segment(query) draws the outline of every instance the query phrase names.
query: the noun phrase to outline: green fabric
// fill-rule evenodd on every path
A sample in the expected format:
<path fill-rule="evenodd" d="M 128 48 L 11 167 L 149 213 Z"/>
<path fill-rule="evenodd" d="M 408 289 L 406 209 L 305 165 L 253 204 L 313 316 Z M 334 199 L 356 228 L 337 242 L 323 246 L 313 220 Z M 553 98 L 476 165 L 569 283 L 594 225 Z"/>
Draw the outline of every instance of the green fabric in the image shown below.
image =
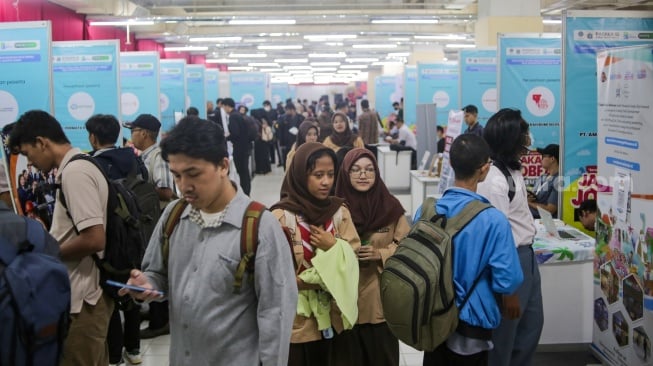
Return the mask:
<path fill-rule="evenodd" d="M 326 252 L 318 249 L 315 256 L 312 260 L 313 267 L 302 272 L 299 276 L 305 283 L 320 285 L 323 290 L 303 290 L 299 291 L 297 314 L 307 317 L 314 316 L 318 323 L 318 330 L 328 329 L 331 325 L 330 312 L 330 298 L 334 299 L 342 314 L 343 324 L 344 329 L 352 329 L 358 318 L 358 284 L 359 274 L 358 259 L 348 242 L 338 238 L 335 245 Z"/>

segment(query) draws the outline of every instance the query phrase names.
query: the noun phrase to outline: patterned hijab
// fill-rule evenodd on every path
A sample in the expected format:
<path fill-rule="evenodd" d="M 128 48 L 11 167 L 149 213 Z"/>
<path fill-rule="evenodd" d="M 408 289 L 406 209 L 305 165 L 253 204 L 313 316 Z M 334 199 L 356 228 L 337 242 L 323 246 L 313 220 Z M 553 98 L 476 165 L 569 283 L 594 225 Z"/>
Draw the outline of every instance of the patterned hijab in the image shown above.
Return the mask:
<path fill-rule="evenodd" d="M 331 196 L 323 200 L 318 199 L 309 193 L 308 188 L 308 175 L 311 173 L 308 168 L 308 161 L 310 157 L 314 155 L 333 156 L 333 150 L 319 143 L 313 142 L 307 142 L 298 148 L 291 165 L 286 173 L 281 189 L 281 200 L 272 206 L 271 210 L 279 208 L 289 211 L 296 214 L 301 214 L 309 224 L 316 225 L 323 225 L 334 215 L 344 202 L 343 199 Z M 336 163 L 334 159 L 334 168 Z"/>
<path fill-rule="evenodd" d="M 337 112 L 332 115 L 331 121 L 332 127 L 336 117 L 340 116 L 345 121 L 346 129 L 342 132 L 337 132 L 334 127 L 330 136 L 331 141 L 336 145 L 341 147 L 346 146 L 352 146 L 357 137 L 357 135 L 353 133 L 349 125 L 348 118 L 343 112 Z"/>
<path fill-rule="evenodd" d="M 336 196 L 345 199 L 352 216 L 353 221 L 360 235 L 377 230 L 396 222 L 405 212 L 398 199 L 391 194 L 382 180 L 380 176 L 378 165 L 374 155 L 369 150 L 362 148 L 355 148 L 348 152 L 345 157 L 339 171 L 336 186 Z M 373 186 L 366 192 L 357 191 L 351 184 L 349 171 L 356 162 L 363 157 L 367 157 L 372 161 L 375 171 L 375 181 Z"/>

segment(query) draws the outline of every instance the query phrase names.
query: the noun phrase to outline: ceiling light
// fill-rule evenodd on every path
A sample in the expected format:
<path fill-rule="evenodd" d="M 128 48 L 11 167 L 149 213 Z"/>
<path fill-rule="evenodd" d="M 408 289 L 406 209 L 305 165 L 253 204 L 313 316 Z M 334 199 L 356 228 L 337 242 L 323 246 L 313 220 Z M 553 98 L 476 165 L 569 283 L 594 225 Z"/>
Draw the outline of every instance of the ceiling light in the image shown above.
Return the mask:
<path fill-rule="evenodd" d="M 410 41 L 410 37 L 391 37 L 387 39 L 390 41 L 394 41 L 401 42 Z"/>
<path fill-rule="evenodd" d="M 303 46 L 301 45 L 260 45 L 256 48 L 263 50 L 299 50 L 303 48 Z"/>
<path fill-rule="evenodd" d="M 228 21 L 228 25 L 292 25 L 296 24 L 296 20 L 292 19 L 250 19 L 252 20 L 244 19 L 233 19 Z"/>
<path fill-rule="evenodd" d="M 364 69 L 368 67 L 368 65 L 342 65 L 341 64 L 340 69 Z"/>
<path fill-rule="evenodd" d="M 264 72 L 272 73 L 275 72 L 280 72 L 284 70 L 281 68 L 260 68 L 259 71 Z"/>
<path fill-rule="evenodd" d="M 305 35 L 304 38 L 310 41 L 336 40 L 347 39 L 353 39 L 357 38 L 357 35 L 349 34 L 344 34 L 340 35 L 336 34 L 327 34 L 325 35 Z"/>
<path fill-rule="evenodd" d="M 267 39 L 265 38 L 247 38 L 242 40 L 243 43 L 256 43 L 267 42 Z"/>
<path fill-rule="evenodd" d="M 370 22 L 373 24 L 436 24 L 439 22 L 438 19 L 374 19 Z"/>
<path fill-rule="evenodd" d="M 227 64 L 234 63 L 238 63 L 238 60 L 236 59 L 224 58 L 220 59 L 206 59 L 205 62 L 208 63 Z"/>
<path fill-rule="evenodd" d="M 302 69 L 300 70 L 289 70 L 287 71 L 291 74 L 308 74 L 312 73 L 312 71 L 308 69 L 304 70 Z"/>
<path fill-rule="evenodd" d="M 183 46 L 179 47 L 165 47 L 164 50 L 165 52 L 184 51 L 207 51 L 209 47 L 201 46 Z"/>
<path fill-rule="evenodd" d="M 337 61 L 333 61 L 335 62 L 311 62 L 310 65 L 313 66 L 339 66 L 341 63 Z"/>
<path fill-rule="evenodd" d="M 267 54 L 265 53 L 239 53 L 232 53 L 228 55 L 231 58 L 263 58 L 267 57 Z"/>
<path fill-rule="evenodd" d="M 312 68 L 309 66 L 284 66 L 284 69 L 289 70 L 299 70 L 306 69 L 304 70 L 309 70 Z"/>
<path fill-rule="evenodd" d="M 250 71 L 254 68 L 247 66 L 228 66 L 228 71 Z"/>
<path fill-rule="evenodd" d="M 190 42 L 234 42 L 241 41 L 243 37 L 236 36 L 232 36 L 234 37 L 194 37 L 189 39 Z"/>
<path fill-rule="evenodd" d="M 308 54 L 309 59 L 310 58 L 343 58 L 347 57 L 346 53 L 342 52 L 338 52 L 340 53 L 312 53 Z"/>
<path fill-rule="evenodd" d="M 388 57 L 406 57 L 410 56 L 410 52 L 398 52 L 394 53 L 388 53 Z"/>
<path fill-rule="evenodd" d="M 153 25 L 156 23 L 153 21 L 145 21 L 131 20 L 128 20 L 124 21 L 91 21 L 90 24 L 92 26 L 142 26 Z"/>
<path fill-rule="evenodd" d="M 415 39 L 434 40 L 463 40 L 467 39 L 467 37 L 463 35 L 455 35 L 452 34 L 448 35 L 415 35 L 414 37 Z"/>
<path fill-rule="evenodd" d="M 446 48 L 474 48 L 477 46 L 473 44 L 459 44 L 455 43 L 453 44 L 446 44 Z"/>
<path fill-rule="evenodd" d="M 344 61 L 351 63 L 363 62 L 375 62 L 380 60 L 377 58 L 348 58 Z"/>
<path fill-rule="evenodd" d="M 542 22 L 544 24 L 560 24 L 563 22 L 559 19 L 543 19 Z"/>
<path fill-rule="evenodd" d="M 358 69 L 354 70 L 353 69 L 351 70 L 341 69 L 336 72 L 339 74 L 356 74 L 360 72 L 362 71 Z"/>
<path fill-rule="evenodd" d="M 308 62 L 308 59 L 306 58 L 277 58 L 279 59 L 274 59 L 274 62 L 279 63 L 304 63 Z"/>
<path fill-rule="evenodd" d="M 399 61 L 378 61 L 380 62 L 376 62 L 372 63 L 372 66 L 377 66 L 394 65 L 403 65 L 403 62 Z"/>
<path fill-rule="evenodd" d="M 333 47 L 336 46 L 342 46 L 345 44 L 342 42 L 325 42 L 324 45 Z"/>
<path fill-rule="evenodd" d="M 351 47 L 358 49 L 380 49 L 393 48 L 397 48 L 397 44 L 355 44 Z"/>
<path fill-rule="evenodd" d="M 253 63 L 248 63 L 248 66 L 257 67 L 279 67 L 279 64 L 272 62 L 251 62 Z"/>
<path fill-rule="evenodd" d="M 314 72 L 318 71 L 319 72 L 336 71 L 337 69 L 337 67 L 313 67 L 312 70 Z"/>

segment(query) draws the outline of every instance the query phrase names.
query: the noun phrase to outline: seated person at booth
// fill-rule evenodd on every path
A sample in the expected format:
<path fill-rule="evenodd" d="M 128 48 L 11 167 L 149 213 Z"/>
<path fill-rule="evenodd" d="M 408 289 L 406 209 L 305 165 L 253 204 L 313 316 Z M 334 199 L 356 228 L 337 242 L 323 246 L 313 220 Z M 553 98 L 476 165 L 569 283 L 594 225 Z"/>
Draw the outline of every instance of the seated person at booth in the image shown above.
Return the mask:
<path fill-rule="evenodd" d="M 540 218 L 537 208 L 539 207 L 551 213 L 555 219 L 558 215 L 558 188 L 559 166 L 559 144 L 551 144 L 543 148 L 536 149 L 542 156 L 542 166 L 546 172 L 538 178 L 533 190 L 528 192 L 528 204 L 531 212 L 534 218 Z"/>
<path fill-rule="evenodd" d="M 597 208 L 597 204 L 596 200 L 592 199 L 588 199 L 581 203 L 578 209 L 578 217 L 580 222 L 585 229 L 591 231 L 595 231 Z"/>

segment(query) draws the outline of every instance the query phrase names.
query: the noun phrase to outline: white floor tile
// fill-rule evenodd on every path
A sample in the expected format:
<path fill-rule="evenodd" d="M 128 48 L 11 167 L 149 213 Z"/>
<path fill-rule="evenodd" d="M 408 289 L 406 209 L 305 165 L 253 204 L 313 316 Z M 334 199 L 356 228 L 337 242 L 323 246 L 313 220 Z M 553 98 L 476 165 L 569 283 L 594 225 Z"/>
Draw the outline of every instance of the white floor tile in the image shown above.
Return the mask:
<path fill-rule="evenodd" d="M 143 361 L 140 365 L 143 366 L 168 366 L 169 364 L 169 359 L 167 355 L 166 356 L 152 355 L 147 355 L 142 357 Z"/>
<path fill-rule="evenodd" d="M 421 352 L 417 353 L 403 354 L 402 356 L 405 362 L 405 366 L 421 366 L 423 363 L 423 352 Z"/>
<path fill-rule="evenodd" d="M 167 357 L 169 356 L 170 346 L 169 344 L 150 344 L 146 350 L 145 355 L 150 356 L 150 355 L 155 356 L 163 356 Z"/>

